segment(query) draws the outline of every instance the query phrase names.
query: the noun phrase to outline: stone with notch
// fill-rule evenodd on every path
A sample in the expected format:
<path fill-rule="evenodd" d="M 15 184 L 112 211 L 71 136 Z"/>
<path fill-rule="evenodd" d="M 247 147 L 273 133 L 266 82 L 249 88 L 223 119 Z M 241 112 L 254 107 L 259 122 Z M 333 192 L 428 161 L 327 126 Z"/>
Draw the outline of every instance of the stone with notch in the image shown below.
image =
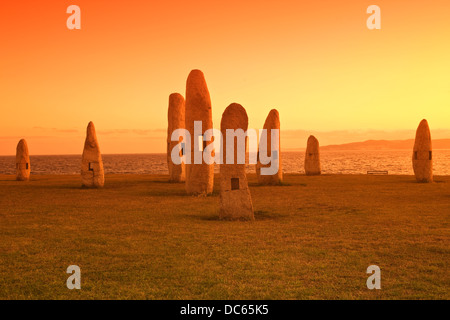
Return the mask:
<path fill-rule="evenodd" d="M 18 144 L 16 150 L 16 180 L 21 181 L 28 181 L 30 178 L 31 167 L 30 166 L 30 160 L 28 148 L 27 143 L 25 139 L 21 139 Z"/>
<path fill-rule="evenodd" d="M 102 158 L 98 142 L 94 125 L 92 122 L 89 122 L 87 129 L 86 138 L 82 158 L 81 170 L 82 186 L 89 188 L 100 188 L 104 186 L 105 179 L 104 174 L 104 170 Z"/>
<path fill-rule="evenodd" d="M 320 175 L 321 173 L 320 155 L 319 148 L 319 141 L 312 134 L 308 139 L 307 143 L 307 147 L 305 155 L 305 174 L 308 175 Z"/>
<path fill-rule="evenodd" d="M 417 129 L 416 134 L 414 147 L 413 152 L 412 160 L 413 164 L 413 168 L 415 175 L 417 181 L 423 183 L 428 183 L 433 182 L 433 166 L 432 145 L 430 129 L 427 120 L 423 119 L 420 123 Z"/>
<path fill-rule="evenodd" d="M 245 109 L 237 103 L 233 103 L 227 107 L 223 113 L 221 121 L 221 131 L 223 138 L 223 155 L 224 163 L 220 165 L 220 219 L 231 220 L 254 220 L 254 214 L 251 196 L 246 175 L 245 155 L 247 140 L 244 134 L 240 137 L 231 136 L 227 137 L 227 129 L 232 129 L 235 133 L 237 129 L 241 129 L 246 133 L 248 126 L 248 118 Z M 242 153 L 244 160 L 242 164 L 238 163 L 238 153 Z M 227 141 L 230 137 L 234 141 Z M 226 146 L 233 143 L 233 147 Z"/>

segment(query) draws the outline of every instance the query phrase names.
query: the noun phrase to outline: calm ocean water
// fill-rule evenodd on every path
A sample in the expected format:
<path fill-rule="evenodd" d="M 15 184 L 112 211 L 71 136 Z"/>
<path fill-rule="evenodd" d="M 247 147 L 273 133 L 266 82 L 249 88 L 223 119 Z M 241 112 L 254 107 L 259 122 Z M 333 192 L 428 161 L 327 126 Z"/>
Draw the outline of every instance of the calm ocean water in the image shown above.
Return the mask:
<path fill-rule="evenodd" d="M 378 170 L 389 171 L 389 174 L 408 175 L 413 174 L 411 160 L 411 150 L 389 150 L 387 151 L 325 151 L 321 153 L 322 173 L 327 174 L 365 174 L 370 170 Z M 103 155 L 105 173 L 136 174 L 168 174 L 165 154 L 122 154 L 118 155 Z M 60 156 L 31 156 L 31 164 L 32 174 L 78 174 L 80 171 L 81 155 L 62 155 Z M 303 165 L 304 161 L 304 152 L 283 152 L 283 173 L 304 173 Z M 434 175 L 450 175 L 450 150 L 434 150 Z M 15 156 L 0 156 L 0 174 L 15 174 Z M 254 164 L 247 167 L 249 172 L 254 172 Z M 218 165 L 215 169 L 218 173 Z"/>

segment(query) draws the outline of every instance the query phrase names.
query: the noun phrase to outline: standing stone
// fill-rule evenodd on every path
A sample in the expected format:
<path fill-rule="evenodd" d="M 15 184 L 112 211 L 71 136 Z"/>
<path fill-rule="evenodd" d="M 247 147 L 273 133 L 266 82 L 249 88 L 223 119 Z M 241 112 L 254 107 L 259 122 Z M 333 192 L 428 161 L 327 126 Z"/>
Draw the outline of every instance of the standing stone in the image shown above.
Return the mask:
<path fill-rule="evenodd" d="M 238 152 L 246 152 L 246 147 L 240 151 L 235 138 L 234 147 L 234 164 L 227 163 L 227 144 L 226 129 L 241 129 L 246 133 L 248 126 L 248 118 L 245 109 L 239 104 L 233 103 L 227 107 L 223 113 L 221 121 L 221 131 L 223 138 L 223 155 L 224 163 L 220 165 L 220 219 L 235 220 L 254 220 L 254 215 L 252 201 L 248 185 L 246 174 L 246 164 L 237 164 Z M 245 146 L 248 140 L 244 138 L 245 142 Z"/>
<path fill-rule="evenodd" d="M 185 165 L 186 164 L 182 163 L 178 165 L 173 163 L 171 156 L 172 149 L 180 142 L 178 141 L 172 141 L 171 138 L 172 133 L 177 129 L 184 129 L 185 125 L 185 103 L 184 99 L 182 95 L 178 93 L 174 93 L 169 96 L 168 121 L 167 148 L 167 160 L 169 172 L 169 182 L 181 182 L 185 181 Z"/>
<path fill-rule="evenodd" d="M 263 129 L 267 129 L 267 157 L 278 157 L 279 163 L 279 167 L 277 173 L 270 175 L 261 175 L 261 167 L 270 167 L 270 163 L 265 165 L 260 162 L 260 153 L 258 147 L 258 152 L 256 168 L 256 172 L 259 184 L 266 185 L 276 185 L 281 183 L 283 179 L 282 168 L 281 150 L 280 139 L 281 134 L 280 131 L 280 123 L 279 114 L 276 109 L 272 109 L 266 119 Z M 278 129 L 279 131 L 278 151 L 274 154 L 272 154 L 271 145 L 271 129 Z"/>
<path fill-rule="evenodd" d="M 319 147 L 319 143 L 317 139 L 313 136 L 311 135 L 308 139 L 307 143 L 307 147 L 305 157 L 305 174 L 308 175 L 320 175 L 321 173 L 320 156 Z"/>
<path fill-rule="evenodd" d="M 104 171 L 102 159 L 96 135 L 94 124 L 91 122 L 89 122 L 87 129 L 86 139 L 82 156 L 82 164 L 81 169 L 82 185 L 83 187 L 94 188 L 104 187 Z"/>
<path fill-rule="evenodd" d="M 420 123 L 416 132 L 416 135 L 412 159 L 414 172 L 418 182 L 428 183 L 433 182 L 433 171 L 432 150 L 432 146 L 431 135 L 429 127 L 427 120 L 423 119 Z"/>
<path fill-rule="evenodd" d="M 198 144 L 201 151 L 214 141 L 203 141 L 202 146 L 194 135 L 194 121 L 201 121 L 202 125 L 202 137 L 206 130 L 213 128 L 211 102 L 209 93 L 203 73 L 199 70 L 192 70 L 189 75 L 187 80 L 186 87 L 185 116 L 185 127 L 191 136 L 191 145 L 190 152 L 191 164 L 186 164 L 186 183 L 185 185 L 187 193 L 191 195 L 206 195 L 212 193 L 214 180 L 214 164 L 209 164 L 205 163 L 203 157 L 200 164 L 194 164 L 194 145 Z"/>
<path fill-rule="evenodd" d="M 22 139 L 21 139 L 18 144 L 16 150 L 16 180 L 21 181 L 28 181 L 30 178 L 30 161 L 28 148 L 26 140 Z"/>

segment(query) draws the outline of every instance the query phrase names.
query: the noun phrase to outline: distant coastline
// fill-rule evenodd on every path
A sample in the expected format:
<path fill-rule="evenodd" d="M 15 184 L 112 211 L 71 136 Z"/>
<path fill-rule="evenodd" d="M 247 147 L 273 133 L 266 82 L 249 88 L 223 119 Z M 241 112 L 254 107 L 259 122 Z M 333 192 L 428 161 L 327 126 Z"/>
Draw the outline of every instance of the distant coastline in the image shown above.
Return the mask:
<path fill-rule="evenodd" d="M 414 143 L 414 139 L 409 139 L 407 140 L 369 140 L 361 142 L 345 143 L 347 144 L 329 145 L 320 147 L 321 151 L 373 151 L 382 150 L 386 151 L 391 150 L 412 150 Z M 450 150 L 450 139 L 436 139 L 432 141 L 434 150 Z M 284 149 L 286 152 L 305 151 L 305 148 L 294 148 L 292 149 Z"/>
<path fill-rule="evenodd" d="M 413 175 L 411 159 L 413 148 L 400 150 L 347 150 L 343 151 L 337 150 L 325 151 L 321 152 L 322 174 L 365 174 L 370 170 L 388 171 L 393 175 Z M 168 174 L 167 158 L 165 153 L 157 154 L 102 154 L 106 174 Z M 31 175 L 57 174 L 80 174 L 81 154 L 75 155 L 31 155 Z M 304 163 L 305 151 L 295 151 L 283 149 L 283 173 L 304 173 Z M 436 175 L 450 175 L 450 150 L 441 150 L 437 149 L 434 153 L 434 171 Z M 0 156 L 0 174 L 15 174 L 15 156 Z M 247 165 L 247 173 L 255 173 L 254 165 Z M 215 173 L 219 172 L 218 164 L 215 168 Z"/>
<path fill-rule="evenodd" d="M 414 139 L 410 139 L 406 140 L 369 140 L 358 142 L 321 146 L 319 150 L 323 151 L 379 151 L 412 150 L 414 143 Z M 432 140 L 433 150 L 450 150 L 450 139 L 436 139 Z M 165 155 L 165 152 L 140 152 L 138 153 L 105 153 L 102 155 Z M 77 154 L 32 154 L 31 156 L 81 156 L 81 152 Z M 304 152 L 307 148 L 281 148 L 285 152 Z M 15 154 L 3 154 L 5 155 L 0 155 L 0 157 L 6 157 L 15 156 Z"/>

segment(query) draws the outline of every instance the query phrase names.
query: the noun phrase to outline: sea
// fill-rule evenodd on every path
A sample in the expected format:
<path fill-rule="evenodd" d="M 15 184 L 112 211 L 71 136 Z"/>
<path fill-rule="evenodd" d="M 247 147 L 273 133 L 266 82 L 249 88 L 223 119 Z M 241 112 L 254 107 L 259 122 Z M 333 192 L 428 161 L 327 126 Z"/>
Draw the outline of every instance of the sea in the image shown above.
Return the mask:
<path fill-rule="evenodd" d="M 399 150 L 365 151 L 321 151 L 321 158 L 322 174 L 365 174 L 369 171 L 386 171 L 390 174 L 399 175 L 412 175 L 412 152 L 408 150 Z M 104 154 L 103 159 L 106 174 L 168 174 L 166 154 Z M 37 155 L 30 157 L 31 167 L 31 173 L 36 175 L 57 174 L 80 174 L 81 155 Z M 283 173 L 304 173 L 304 151 L 282 152 Z M 450 150 L 433 150 L 433 166 L 435 175 L 450 175 Z M 15 174 L 15 156 L 0 156 L 0 174 Z M 254 165 L 247 165 L 247 172 L 255 172 Z M 220 167 L 216 165 L 215 169 L 217 173 Z"/>

